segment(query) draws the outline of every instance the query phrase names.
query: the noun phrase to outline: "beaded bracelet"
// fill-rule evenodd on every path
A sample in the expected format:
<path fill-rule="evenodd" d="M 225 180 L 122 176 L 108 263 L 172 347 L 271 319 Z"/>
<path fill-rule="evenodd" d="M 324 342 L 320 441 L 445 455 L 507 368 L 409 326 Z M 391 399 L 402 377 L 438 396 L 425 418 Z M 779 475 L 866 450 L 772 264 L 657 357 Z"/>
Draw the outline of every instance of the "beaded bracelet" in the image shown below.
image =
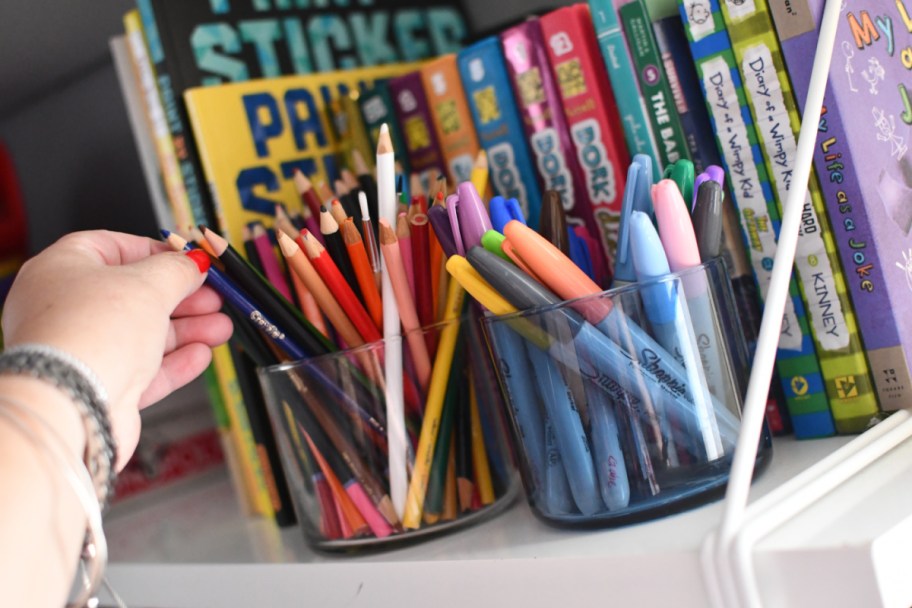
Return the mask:
<path fill-rule="evenodd" d="M 107 404 L 107 392 L 95 375 L 84 363 L 64 352 L 46 345 L 29 343 L 12 347 L 0 354 L 0 374 L 26 375 L 48 381 L 67 393 L 78 407 L 85 426 L 86 446 L 84 461 L 94 484 L 96 495 L 103 511 L 107 506 L 111 496 L 116 475 L 116 446 L 112 434 Z"/>

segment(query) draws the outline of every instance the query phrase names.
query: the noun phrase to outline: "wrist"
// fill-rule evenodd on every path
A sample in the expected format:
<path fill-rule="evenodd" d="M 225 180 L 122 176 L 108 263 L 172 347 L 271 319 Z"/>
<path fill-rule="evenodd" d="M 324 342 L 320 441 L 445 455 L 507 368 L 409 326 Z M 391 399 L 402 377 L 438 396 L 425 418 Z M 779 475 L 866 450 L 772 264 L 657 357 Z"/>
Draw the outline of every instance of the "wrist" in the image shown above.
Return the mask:
<path fill-rule="evenodd" d="M 25 376 L 0 375 L 0 394 L 9 396 L 31 405 L 34 409 L 60 437 L 68 453 L 79 459 L 83 458 L 87 440 L 84 422 L 78 408 L 71 397 L 65 392 L 41 379 Z"/>

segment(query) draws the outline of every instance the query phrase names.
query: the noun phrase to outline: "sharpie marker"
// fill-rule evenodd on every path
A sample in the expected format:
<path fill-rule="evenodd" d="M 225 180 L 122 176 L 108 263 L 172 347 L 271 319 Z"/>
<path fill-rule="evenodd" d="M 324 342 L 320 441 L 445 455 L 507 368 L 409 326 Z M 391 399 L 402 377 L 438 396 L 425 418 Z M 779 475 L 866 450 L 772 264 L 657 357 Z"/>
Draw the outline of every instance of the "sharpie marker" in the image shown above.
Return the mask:
<path fill-rule="evenodd" d="M 501 257 L 505 260 L 510 261 L 509 257 L 503 249 L 503 243 L 505 239 L 504 235 L 495 229 L 487 231 L 481 238 L 481 245 L 487 250 Z"/>
<path fill-rule="evenodd" d="M 685 383 L 675 383 L 668 378 L 663 388 L 652 366 L 643 365 L 625 352 L 570 308 L 556 308 L 553 314 L 544 314 L 545 330 L 554 339 L 548 352 L 566 366 L 578 368 L 583 377 L 599 386 L 613 400 L 629 404 L 630 410 L 639 414 L 650 428 L 653 447 L 658 458 L 665 458 L 665 441 L 656 413 L 656 402 L 672 410 L 689 410 L 694 408 L 687 398 Z M 546 288 L 514 267 L 480 248 L 472 248 L 468 254 L 468 260 L 484 279 L 508 301 L 520 310 L 557 304 L 561 300 Z"/>
<path fill-rule="evenodd" d="M 480 245 L 482 235 L 493 228 L 488 211 L 480 196 L 471 182 L 462 182 L 457 187 L 457 196 L 452 205 L 447 198 L 447 209 L 452 225 L 455 219 L 459 228 L 459 238 L 461 238 L 464 250 Z M 454 227 L 454 237 L 457 231 Z"/>
<path fill-rule="evenodd" d="M 687 371 L 689 386 L 695 402 L 694 415 L 678 418 L 673 423 L 666 413 L 661 420 L 663 430 L 674 444 L 679 444 L 698 460 L 712 451 L 688 440 L 695 437 L 703 437 L 703 443 L 715 445 L 715 438 L 708 434 L 709 428 L 704 421 L 711 416 L 711 397 L 707 392 L 706 381 L 691 328 L 678 291 L 678 281 L 670 280 L 656 282 L 652 280 L 669 275 L 671 271 L 659 236 L 651 221 L 643 214 L 636 213 L 631 217 L 632 241 L 632 253 L 638 281 L 644 283 L 641 288 L 644 309 L 653 332 L 659 343 L 675 356 Z M 672 432 L 676 428 L 686 428 L 689 432 L 688 438 Z M 675 450 L 670 449 L 670 455 L 675 456 Z"/>
<path fill-rule="evenodd" d="M 698 248 L 698 252 L 701 260 L 709 260 L 720 255 L 722 243 L 723 201 L 724 193 L 721 185 L 712 180 L 708 180 L 698 186 L 692 213 L 692 221 Z"/>
<path fill-rule="evenodd" d="M 684 287 L 699 347 L 699 352 L 709 388 L 713 395 L 735 409 L 739 400 L 734 393 L 735 382 L 730 377 L 730 371 L 724 362 L 725 346 L 717 339 L 720 334 L 716 319 L 713 315 L 705 276 L 700 273 L 683 278 Z M 690 216 L 680 192 L 673 182 L 662 180 L 657 186 L 655 205 L 660 238 L 666 253 L 671 271 L 677 272 L 701 265 L 699 250 Z M 707 458 L 711 460 L 722 456 L 730 446 L 723 446 L 716 417 L 708 411 L 703 411 L 704 436 L 706 440 Z"/>
<path fill-rule="evenodd" d="M 651 187 L 652 165 L 651 160 L 647 155 L 637 154 L 628 169 L 626 184 L 619 222 L 614 274 L 612 288 L 619 287 L 635 282 L 636 278 L 630 254 L 629 219 L 632 213 L 636 211 L 652 214 Z"/>
<path fill-rule="evenodd" d="M 500 195 L 492 197 L 489 203 L 489 210 L 492 227 L 496 231 L 502 233 L 503 227 L 507 222 L 514 219 L 526 223 L 522 210 L 516 198 L 506 199 Z"/>
<path fill-rule="evenodd" d="M 695 175 L 694 165 L 689 159 L 680 159 L 665 168 L 663 178 L 672 180 L 677 186 L 684 200 L 692 200 L 693 198 Z"/>

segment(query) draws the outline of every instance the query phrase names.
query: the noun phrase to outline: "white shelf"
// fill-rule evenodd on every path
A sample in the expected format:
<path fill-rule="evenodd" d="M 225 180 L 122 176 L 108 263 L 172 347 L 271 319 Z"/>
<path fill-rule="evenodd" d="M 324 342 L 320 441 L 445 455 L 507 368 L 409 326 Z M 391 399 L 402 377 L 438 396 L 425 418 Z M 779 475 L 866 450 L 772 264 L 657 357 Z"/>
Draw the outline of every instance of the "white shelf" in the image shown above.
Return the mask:
<path fill-rule="evenodd" d="M 298 606 L 303 604 L 319 606 L 425 606 L 433 596 L 435 605 L 510 605 L 554 607 L 555 603 L 589 605 L 599 597 L 621 606 L 708 606 L 709 602 L 703 584 L 699 557 L 702 541 L 720 523 L 721 501 L 653 522 L 611 530 L 577 532 L 553 529 L 534 518 L 522 499 L 506 512 L 486 523 L 416 545 L 380 552 L 342 556 L 315 553 L 306 546 L 298 529 L 278 530 L 271 523 L 243 518 L 224 471 L 188 486 L 176 488 L 154 500 L 145 499 L 115 508 L 106 522 L 112 560 L 108 577 L 128 604 L 168 608 L 174 606 Z M 906 442 L 762 542 L 755 557 L 769 606 L 871 606 L 882 596 L 884 605 L 912 605 L 912 578 L 898 571 L 912 562 L 912 443 Z M 777 439 L 770 467 L 754 482 L 752 498 L 762 496 L 850 440 L 851 436 L 809 441 Z"/>

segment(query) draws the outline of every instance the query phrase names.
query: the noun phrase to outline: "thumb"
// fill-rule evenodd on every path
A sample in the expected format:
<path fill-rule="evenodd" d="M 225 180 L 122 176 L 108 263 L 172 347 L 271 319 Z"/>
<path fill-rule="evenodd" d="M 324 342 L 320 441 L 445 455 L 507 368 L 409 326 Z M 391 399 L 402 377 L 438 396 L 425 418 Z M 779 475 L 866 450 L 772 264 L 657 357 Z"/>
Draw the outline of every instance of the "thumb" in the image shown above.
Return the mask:
<path fill-rule="evenodd" d="M 153 255 L 129 265 L 141 273 L 146 281 L 153 286 L 159 296 L 159 300 L 170 312 L 174 309 L 187 297 L 198 289 L 204 282 L 206 273 L 210 267 L 211 261 L 207 253 L 197 248 L 184 253 L 174 252 L 165 252 Z"/>

